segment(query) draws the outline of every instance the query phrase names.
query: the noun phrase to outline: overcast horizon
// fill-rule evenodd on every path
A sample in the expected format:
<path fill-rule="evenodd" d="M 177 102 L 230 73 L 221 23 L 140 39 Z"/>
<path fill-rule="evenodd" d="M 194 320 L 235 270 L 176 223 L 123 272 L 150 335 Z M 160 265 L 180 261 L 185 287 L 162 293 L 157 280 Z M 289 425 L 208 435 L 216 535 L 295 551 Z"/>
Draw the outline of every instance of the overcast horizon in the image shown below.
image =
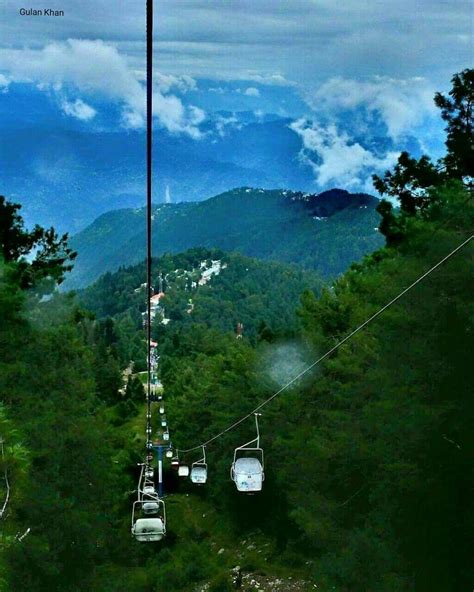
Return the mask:
<path fill-rule="evenodd" d="M 214 134 L 222 136 L 240 122 L 238 117 L 223 117 L 217 113 L 250 111 L 259 119 L 270 113 L 289 119 L 289 127 L 303 142 L 299 160 L 313 170 L 315 189 L 331 184 L 347 188 L 371 190 L 370 174 L 391 167 L 399 153 L 416 135 L 419 151 L 440 155 L 443 126 L 433 102 L 434 91 L 448 89 L 452 74 L 468 66 L 472 53 L 472 7 L 466 0 L 442 1 L 360 2 L 353 0 L 337 5 L 329 0 L 255 1 L 167 0 L 155 2 L 155 81 L 154 104 L 155 124 L 173 136 L 190 138 L 198 143 Z M 0 100 L 7 104 L 9 91 L 19 85 L 37 95 L 43 93 L 56 111 L 58 121 L 77 121 L 92 132 L 101 129 L 100 115 L 112 109 L 118 110 L 117 129 L 140 130 L 144 125 L 145 2 L 122 2 L 120 11 L 110 0 L 98 4 L 90 0 L 51 7 L 64 10 L 64 17 L 20 16 L 20 3 L 8 0 L 3 3 L 0 31 Z M 44 3 L 34 0 L 25 8 L 42 9 Z M 3 116 L 13 118 L 6 107 Z"/>

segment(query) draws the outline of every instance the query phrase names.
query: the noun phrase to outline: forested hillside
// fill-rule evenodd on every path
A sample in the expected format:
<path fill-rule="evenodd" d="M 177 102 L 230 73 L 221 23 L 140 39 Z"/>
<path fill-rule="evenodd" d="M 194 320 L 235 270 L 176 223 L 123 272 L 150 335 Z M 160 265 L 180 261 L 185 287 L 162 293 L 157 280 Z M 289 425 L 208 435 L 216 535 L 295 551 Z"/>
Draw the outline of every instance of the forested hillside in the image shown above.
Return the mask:
<path fill-rule="evenodd" d="M 346 270 L 350 263 L 361 258 L 381 245 L 383 241 L 377 230 L 380 218 L 375 209 L 379 200 L 366 194 L 353 194 L 336 189 L 319 194 L 305 194 L 293 191 L 240 188 L 198 203 L 167 204 L 156 206 L 153 213 L 153 252 L 157 255 L 165 253 L 177 253 L 193 247 L 220 248 L 226 251 L 237 251 L 245 255 L 262 259 L 297 264 L 305 268 L 315 270 L 323 277 L 333 277 Z M 117 270 L 120 266 L 138 263 L 142 258 L 145 246 L 145 209 L 113 211 L 103 215 L 87 228 L 73 237 L 70 243 L 79 254 L 74 270 L 66 285 L 70 288 L 85 286 L 105 272 Z"/>
<path fill-rule="evenodd" d="M 244 334 L 254 343 L 260 336 L 292 335 L 299 325 L 295 306 L 303 290 L 321 291 L 324 282 L 313 272 L 302 270 L 294 266 L 275 263 L 266 263 L 236 254 L 227 254 L 222 251 L 199 248 L 190 250 L 178 255 L 166 255 L 153 260 L 153 285 L 158 292 L 161 278 L 165 294 L 160 301 L 160 307 L 169 324 L 165 326 L 158 317 L 154 323 L 152 334 L 158 340 L 172 332 L 187 333 L 192 326 L 215 329 L 221 332 L 234 334 L 239 323 L 243 325 Z M 119 335 L 119 353 L 124 363 L 133 359 L 136 369 L 144 369 L 146 351 L 143 345 L 143 323 L 146 305 L 145 290 L 142 281 L 145 276 L 145 264 L 122 269 L 114 274 L 107 273 L 91 286 L 78 294 L 83 306 L 94 313 L 101 319 L 113 318 L 115 329 Z M 197 284 L 203 273 L 202 266 L 211 266 L 212 261 L 219 262 L 219 271 L 203 285 Z"/>
<path fill-rule="evenodd" d="M 252 417 L 208 445 L 209 481 L 197 489 L 165 467 L 168 534 L 161 543 L 139 544 L 130 537 L 130 513 L 144 441 L 144 392 L 137 375 L 123 375 L 131 354 L 141 363 L 144 265 L 139 265 L 106 276 L 80 294 L 59 294 L 56 289 L 74 264 L 75 253 L 68 247 L 68 237 L 39 227 L 26 231 L 17 206 L 0 197 L 0 398 L 0 590 L 7 592 L 153 592 L 308 591 L 367 592 L 456 592 L 470 589 L 474 580 L 471 548 L 474 514 L 472 360 L 474 264 L 474 208 L 471 183 L 474 173 L 471 147 L 474 73 L 470 69 L 454 77 L 451 95 L 435 97 L 447 127 L 446 155 L 439 163 L 402 153 L 394 169 L 374 179 L 380 192 L 397 200 L 399 209 L 383 199 L 378 207 L 385 244 L 324 288 L 317 276 L 285 265 L 263 263 L 221 251 L 198 249 L 154 260 L 155 284 L 162 273 L 165 286 L 152 326 L 160 357 L 159 372 L 164 389 L 173 447 L 190 448 L 219 433 L 266 399 L 412 284 L 412 288 L 322 362 L 263 407 L 260 425 L 266 476 L 262 494 L 241 497 L 228 477 L 234 448 L 255 436 Z M 234 322 L 244 322 L 243 338 L 236 338 Z M 189 463 L 201 456 L 198 449 L 184 458 Z"/>

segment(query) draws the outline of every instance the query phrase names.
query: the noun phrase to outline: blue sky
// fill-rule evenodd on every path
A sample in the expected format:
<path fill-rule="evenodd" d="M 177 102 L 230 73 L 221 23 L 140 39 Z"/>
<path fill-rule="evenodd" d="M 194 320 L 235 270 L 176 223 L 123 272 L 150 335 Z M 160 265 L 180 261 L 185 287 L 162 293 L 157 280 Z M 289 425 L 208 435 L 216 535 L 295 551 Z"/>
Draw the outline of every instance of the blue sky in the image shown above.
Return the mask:
<path fill-rule="evenodd" d="M 420 150 L 439 151 L 442 125 L 431 101 L 435 90 L 447 90 L 451 74 L 472 64 L 472 4 L 464 0 L 344 0 L 163 0 L 155 2 L 155 122 L 175 136 L 183 135 L 198 142 L 208 138 L 209 120 L 216 120 L 215 111 L 252 111 L 258 118 L 270 113 L 293 119 L 289 128 L 302 139 L 303 148 L 299 158 L 313 169 L 316 184 L 370 188 L 370 171 L 380 171 L 393 163 L 399 151 L 416 135 Z M 6 95 L 15 84 L 30 85 L 35 92 L 46 93 L 61 116 L 79 121 L 93 130 L 106 106 L 120 113 L 116 125 L 126 129 L 142 129 L 144 122 L 144 2 L 107 0 L 55 1 L 51 7 L 65 9 L 64 18 L 19 16 L 20 1 L 4 0 L 1 7 L 0 38 L 0 90 Z M 223 134 L 234 118 L 222 117 L 213 133 Z M 26 8 L 44 8 L 43 1 L 31 0 Z"/>

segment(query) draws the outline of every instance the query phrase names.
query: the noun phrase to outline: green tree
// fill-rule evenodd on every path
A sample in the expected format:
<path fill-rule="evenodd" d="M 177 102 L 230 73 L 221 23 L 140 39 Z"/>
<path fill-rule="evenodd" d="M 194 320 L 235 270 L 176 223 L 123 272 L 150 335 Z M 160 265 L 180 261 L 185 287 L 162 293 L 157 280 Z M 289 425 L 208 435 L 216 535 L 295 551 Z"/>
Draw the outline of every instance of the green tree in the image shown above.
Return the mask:
<path fill-rule="evenodd" d="M 18 262 L 17 270 L 20 276 L 20 284 L 22 288 L 41 287 L 42 292 L 49 291 L 64 280 L 64 274 L 72 269 L 72 263 L 77 254 L 67 246 L 68 234 L 58 235 L 53 228 L 45 229 L 37 224 L 31 232 L 25 229 L 23 219 L 19 213 L 21 205 L 6 201 L 5 197 L 0 196 L 0 243 L 1 253 L 5 262 Z M 30 262 L 25 258 L 34 251 L 34 258 Z"/>
<path fill-rule="evenodd" d="M 401 153 L 393 171 L 386 171 L 383 176 L 373 175 L 374 186 L 381 195 L 387 195 L 400 203 L 400 213 L 396 214 L 391 202 L 382 199 L 377 209 L 382 218 L 379 228 L 389 244 L 396 244 L 401 241 L 406 231 L 406 219 L 417 215 L 430 216 L 430 209 L 438 194 L 432 190 L 452 181 L 462 181 L 467 187 L 471 187 L 474 173 L 474 160 L 472 130 L 472 107 L 474 99 L 474 70 L 467 69 L 453 76 L 449 98 L 438 92 L 435 96 L 435 103 L 441 110 L 441 115 L 446 124 L 446 155 L 435 164 L 428 155 L 424 155 L 417 159 L 405 152 Z"/>
<path fill-rule="evenodd" d="M 450 177 L 466 181 L 471 185 L 474 174 L 473 108 L 474 100 L 474 69 L 466 69 L 454 75 L 451 81 L 452 87 L 447 97 L 440 93 L 435 94 L 435 103 L 441 110 L 441 115 L 446 124 L 445 130 L 447 134 L 446 144 L 447 154 L 442 160 Z"/>

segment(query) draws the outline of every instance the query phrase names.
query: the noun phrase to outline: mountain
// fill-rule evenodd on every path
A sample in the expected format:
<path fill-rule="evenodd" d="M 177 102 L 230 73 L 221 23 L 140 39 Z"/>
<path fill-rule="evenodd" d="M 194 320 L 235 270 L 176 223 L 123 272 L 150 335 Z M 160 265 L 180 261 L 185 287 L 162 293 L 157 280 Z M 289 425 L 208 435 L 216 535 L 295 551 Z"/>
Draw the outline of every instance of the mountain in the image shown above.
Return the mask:
<path fill-rule="evenodd" d="M 127 130 L 117 124 L 119 115 L 110 104 L 96 105 L 100 114 L 91 122 L 82 122 L 67 116 L 47 93 L 31 89 L 26 85 L 12 83 L 0 102 L 0 120 L 2 124 L 2 141 L 0 145 L 1 186 L 0 193 L 23 205 L 22 213 L 28 225 L 37 223 L 73 233 L 80 231 L 100 215 L 114 209 L 143 206 L 145 192 L 145 130 Z M 155 203 L 198 201 L 239 186 L 254 186 L 268 188 L 298 187 L 310 191 L 314 185 L 314 176 L 310 168 L 297 157 L 303 145 L 298 135 L 288 127 L 292 120 L 276 115 L 257 116 L 251 112 L 240 113 L 220 111 L 208 114 L 200 138 L 173 134 L 158 126 L 154 130 L 154 198 Z"/>
<path fill-rule="evenodd" d="M 197 246 L 234 251 L 256 258 L 296 263 L 305 268 L 314 269 L 323 276 L 330 277 L 342 272 L 354 261 L 358 260 L 382 244 L 382 240 L 377 231 L 379 217 L 375 210 L 378 199 L 366 194 L 351 194 L 344 190 L 334 189 L 317 195 L 285 190 L 267 190 L 244 187 L 221 194 L 202 202 L 156 205 L 153 211 L 153 254 L 176 253 Z M 142 261 L 145 251 L 145 209 L 124 209 L 103 214 L 89 226 L 71 239 L 71 246 L 79 252 L 74 270 L 66 284 L 66 288 L 77 288 L 88 284 L 105 272 Z"/>

